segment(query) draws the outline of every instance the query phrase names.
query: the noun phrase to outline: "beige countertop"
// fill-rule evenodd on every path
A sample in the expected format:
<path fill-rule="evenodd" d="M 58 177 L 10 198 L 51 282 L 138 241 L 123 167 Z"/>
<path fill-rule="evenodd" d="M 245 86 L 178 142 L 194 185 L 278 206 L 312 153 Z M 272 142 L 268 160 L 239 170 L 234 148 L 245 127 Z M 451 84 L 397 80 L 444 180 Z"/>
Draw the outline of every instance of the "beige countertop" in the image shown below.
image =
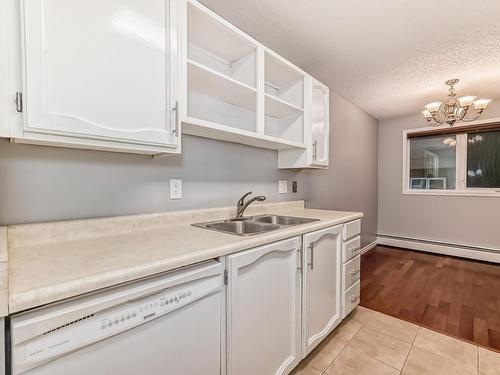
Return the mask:
<path fill-rule="evenodd" d="M 252 236 L 239 236 L 217 232 L 191 226 L 192 223 L 226 218 L 234 212 L 233 208 L 173 212 L 161 214 L 127 216 L 121 217 L 11 226 L 8 230 L 9 313 L 13 313 L 96 290 L 236 252 L 308 232 L 342 223 L 362 217 L 362 213 L 305 209 L 302 201 L 285 203 L 257 204 L 248 209 L 247 214 L 271 213 L 320 219 L 319 221 Z"/>

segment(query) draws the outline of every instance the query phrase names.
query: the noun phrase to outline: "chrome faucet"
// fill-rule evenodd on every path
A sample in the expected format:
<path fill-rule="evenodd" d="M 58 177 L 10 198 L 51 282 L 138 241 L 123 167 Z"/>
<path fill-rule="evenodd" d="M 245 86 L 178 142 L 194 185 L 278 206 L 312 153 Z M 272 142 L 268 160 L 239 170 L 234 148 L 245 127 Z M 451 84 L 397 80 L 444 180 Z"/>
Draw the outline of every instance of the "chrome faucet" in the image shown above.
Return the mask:
<path fill-rule="evenodd" d="M 252 194 L 252 192 L 248 192 L 245 194 L 238 200 L 236 210 L 236 216 L 231 220 L 240 220 L 244 219 L 243 215 L 248 206 L 255 201 L 263 201 L 267 198 L 264 196 L 257 196 L 252 198 L 245 202 L 245 198 L 251 194 Z"/>

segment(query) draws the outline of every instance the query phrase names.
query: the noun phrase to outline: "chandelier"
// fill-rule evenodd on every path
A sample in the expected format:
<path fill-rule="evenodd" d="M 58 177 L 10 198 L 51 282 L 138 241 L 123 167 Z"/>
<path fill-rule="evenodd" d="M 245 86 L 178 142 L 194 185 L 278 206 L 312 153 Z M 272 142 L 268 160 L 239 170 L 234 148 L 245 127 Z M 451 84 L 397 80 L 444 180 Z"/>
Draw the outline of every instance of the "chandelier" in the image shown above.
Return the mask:
<path fill-rule="evenodd" d="M 455 85 L 460 81 L 457 79 L 451 79 L 445 82 L 445 83 L 449 88 L 448 100 L 444 103 L 440 102 L 434 102 L 427 104 L 422 112 L 429 125 L 434 126 L 438 126 L 446 123 L 452 126 L 458 121 L 472 121 L 478 119 L 491 100 L 492 99 L 479 99 L 475 96 L 464 96 L 457 98 L 456 97 L 454 85 Z"/>

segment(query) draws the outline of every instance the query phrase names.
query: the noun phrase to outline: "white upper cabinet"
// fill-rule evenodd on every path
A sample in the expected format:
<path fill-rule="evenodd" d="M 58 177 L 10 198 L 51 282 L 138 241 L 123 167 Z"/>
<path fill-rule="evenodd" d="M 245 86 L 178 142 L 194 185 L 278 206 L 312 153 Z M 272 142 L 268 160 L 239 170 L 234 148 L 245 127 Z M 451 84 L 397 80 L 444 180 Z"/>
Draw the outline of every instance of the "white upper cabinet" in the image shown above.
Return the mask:
<path fill-rule="evenodd" d="M 311 165 L 323 167 L 328 167 L 329 163 L 329 91 L 328 87 L 318 81 L 313 79 L 312 86 L 311 124 L 311 139 L 312 145 Z"/>
<path fill-rule="evenodd" d="M 8 55 L 8 25 L 7 0 L 0 0 L 0 137 L 9 137 L 9 111 L 11 111 L 14 103 L 10 101 L 9 93 Z"/>
<path fill-rule="evenodd" d="M 145 154 L 180 153 L 181 122 L 183 133 L 278 150 L 278 168 L 328 168 L 328 88 L 306 73 L 195 0 L 0 0 L 0 137 L 9 137 L 16 142 Z"/>
<path fill-rule="evenodd" d="M 341 257 L 342 245 L 342 225 L 306 234 L 303 238 L 304 257 L 303 316 L 303 356 L 305 356 L 325 338 L 340 322 L 342 318 L 341 302 L 342 292 L 341 267 L 342 263 Z"/>
<path fill-rule="evenodd" d="M 308 146 L 306 150 L 294 149 L 280 151 L 278 156 L 279 168 L 328 168 L 329 164 L 329 91 L 328 87 L 315 79 L 311 77 L 306 77 L 306 96 L 305 100 L 306 116 L 306 125 L 305 133 L 306 141 Z"/>
<path fill-rule="evenodd" d="M 182 101 L 183 106 L 182 117 L 184 123 L 183 132 L 195 135 L 232 141 L 236 141 L 242 136 L 254 137 L 257 133 L 257 46 L 255 42 L 226 21 L 196 2 L 183 1 L 183 49 L 182 56 L 183 78 Z"/>
<path fill-rule="evenodd" d="M 265 122 L 264 127 L 266 136 L 273 137 L 278 141 L 291 146 L 298 146 L 302 148 L 305 142 L 304 119 L 304 86 L 305 76 L 302 72 L 280 57 L 267 49 L 265 53 L 265 85 L 264 102 Z"/>
<path fill-rule="evenodd" d="M 183 0 L 182 23 L 183 46 L 181 55 L 182 79 L 182 111 L 183 133 L 245 144 L 258 147 L 279 150 L 279 168 L 323 168 L 328 166 L 328 88 L 314 80 L 310 76 L 233 25 L 195 0 Z M 322 88 L 322 98 L 318 98 L 315 90 L 318 85 Z M 313 143 L 313 117 L 315 118 Z M 313 115 L 313 104 L 315 113 L 320 115 Z"/>
<path fill-rule="evenodd" d="M 297 237 L 228 256 L 228 304 L 227 308 L 228 350 L 228 375 L 252 375 L 261 374 L 276 375 L 287 374 L 297 365 L 301 358 L 301 275 L 300 239 Z"/>
<path fill-rule="evenodd" d="M 178 103 L 178 66 L 180 3 L 176 0 L 145 0 L 141 1 L 121 0 L 23 0 L 21 23 L 23 29 L 24 61 L 24 126 L 13 135 L 26 142 L 73 145 L 79 147 L 152 154 L 170 152 L 179 152 Z"/>

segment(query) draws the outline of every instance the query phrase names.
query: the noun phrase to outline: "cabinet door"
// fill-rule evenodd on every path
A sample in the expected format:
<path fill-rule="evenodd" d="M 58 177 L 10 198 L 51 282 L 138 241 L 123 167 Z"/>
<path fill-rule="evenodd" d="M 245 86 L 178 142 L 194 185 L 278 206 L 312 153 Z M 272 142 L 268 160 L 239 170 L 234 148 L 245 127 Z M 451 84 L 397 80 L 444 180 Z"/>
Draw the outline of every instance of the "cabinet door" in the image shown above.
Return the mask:
<path fill-rule="evenodd" d="M 304 264 L 303 325 L 303 356 L 307 355 L 314 347 L 341 322 L 341 248 L 342 226 L 338 226 L 314 232 L 304 235 Z"/>
<path fill-rule="evenodd" d="M 177 85 L 176 81 L 178 40 L 178 0 L 23 0 L 22 25 L 24 29 L 24 49 L 25 67 L 24 76 L 26 113 L 24 131 L 29 132 L 156 146 L 175 146 L 177 142 L 176 117 Z"/>
<path fill-rule="evenodd" d="M 8 20 L 7 15 L 7 0 L 0 0 L 0 137 L 9 137 L 9 113 L 12 108 L 12 104 L 9 103 L 8 83 L 8 66 L 7 31 Z"/>
<path fill-rule="evenodd" d="M 318 81 L 313 79 L 312 88 L 311 128 L 312 151 L 311 158 L 311 164 L 315 166 L 322 166 L 327 167 L 329 164 L 329 88 Z"/>
<path fill-rule="evenodd" d="M 287 374 L 300 361 L 300 324 L 301 320 L 300 275 L 300 241 L 298 237 L 228 256 L 228 315 L 227 319 L 228 329 L 228 375 L 249 375 L 264 374 L 268 375 Z"/>

